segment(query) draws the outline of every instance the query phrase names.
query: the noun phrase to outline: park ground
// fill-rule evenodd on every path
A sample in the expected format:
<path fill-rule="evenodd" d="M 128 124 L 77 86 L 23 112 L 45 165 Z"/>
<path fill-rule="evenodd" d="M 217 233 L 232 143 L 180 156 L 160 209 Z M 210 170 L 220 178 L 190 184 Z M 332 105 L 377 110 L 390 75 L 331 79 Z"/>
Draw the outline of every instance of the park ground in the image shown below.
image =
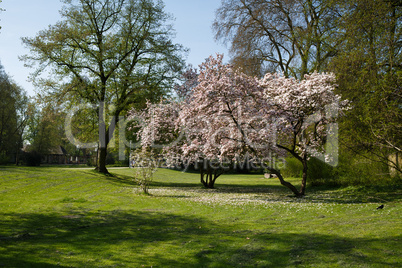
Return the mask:
<path fill-rule="evenodd" d="M 133 171 L 127 168 L 110 169 L 111 176 L 100 175 L 90 169 L 83 169 L 59 167 L 40 167 L 36 168 L 4 166 L 0 168 L 0 267 L 344 267 L 400 267 L 402 260 L 401 187 L 393 185 L 383 186 L 335 188 L 321 187 L 309 187 L 305 198 L 295 198 L 275 179 L 264 179 L 262 175 L 224 175 L 217 180 L 216 189 L 208 190 L 201 187 L 198 174 L 162 169 L 157 171 L 150 189 L 150 195 L 143 195 L 132 179 Z M 289 179 L 297 185 L 298 179 Z M 384 209 L 376 208 L 383 203 Z"/>

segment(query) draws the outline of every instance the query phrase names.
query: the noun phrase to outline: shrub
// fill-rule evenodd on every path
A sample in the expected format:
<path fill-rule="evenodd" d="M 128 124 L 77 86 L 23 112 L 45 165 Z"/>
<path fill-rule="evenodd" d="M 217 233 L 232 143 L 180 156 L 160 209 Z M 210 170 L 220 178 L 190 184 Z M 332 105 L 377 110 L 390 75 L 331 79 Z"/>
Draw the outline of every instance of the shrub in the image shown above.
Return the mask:
<path fill-rule="evenodd" d="M 1 152 L 0 155 L 0 164 L 2 165 L 7 164 L 10 162 L 10 158 L 11 157 L 7 156 L 6 152 Z"/>
<path fill-rule="evenodd" d="M 281 170 L 282 175 L 285 177 L 293 177 L 297 178 L 302 177 L 302 171 L 303 167 L 301 162 L 295 158 L 293 157 L 290 157 L 286 158 L 286 164 L 284 168 L 282 169 Z"/>
<path fill-rule="evenodd" d="M 338 181 L 334 171 L 334 167 L 331 166 L 327 164 L 316 158 L 311 158 L 308 162 L 308 183 L 313 186 L 317 186 L 324 185 L 333 186 L 338 185 Z"/>
<path fill-rule="evenodd" d="M 95 161 L 96 163 L 96 158 L 91 157 L 87 159 L 86 164 L 88 166 L 92 167 L 96 166 L 96 165 Z"/>
<path fill-rule="evenodd" d="M 335 170 L 335 174 L 337 178 L 339 184 L 344 186 L 353 185 L 379 185 L 390 184 L 394 183 L 391 177 L 390 177 L 388 168 L 385 164 L 371 161 L 361 156 L 356 156 L 345 155 L 341 156 L 339 166 Z"/>
<path fill-rule="evenodd" d="M 109 165 L 114 165 L 116 161 L 115 162 L 115 157 L 114 153 L 110 152 L 109 152 L 106 157 L 106 164 Z"/>
<path fill-rule="evenodd" d="M 391 178 L 388 167 L 382 163 L 370 161 L 365 157 L 343 152 L 339 157 L 339 166 L 333 167 L 315 158 L 311 158 L 308 162 L 308 177 L 307 181 L 310 186 L 348 186 L 387 185 L 392 184 L 396 185 L 401 183 L 401 178 L 399 177 Z M 280 171 L 284 177 L 301 177 L 302 169 L 302 164 L 296 159 L 292 157 L 288 157 L 286 160 L 286 166 Z"/>
<path fill-rule="evenodd" d="M 139 186 L 142 190 L 144 194 L 149 194 L 149 187 L 153 179 L 153 175 L 156 171 L 158 167 L 158 163 L 151 153 L 141 150 L 137 150 L 132 157 L 134 172 L 134 179 Z"/>
<path fill-rule="evenodd" d="M 41 158 L 42 158 L 41 154 L 35 151 L 30 151 L 32 152 L 28 152 L 24 153 L 24 159 L 25 165 L 30 166 L 40 166 L 41 162 Z"/>

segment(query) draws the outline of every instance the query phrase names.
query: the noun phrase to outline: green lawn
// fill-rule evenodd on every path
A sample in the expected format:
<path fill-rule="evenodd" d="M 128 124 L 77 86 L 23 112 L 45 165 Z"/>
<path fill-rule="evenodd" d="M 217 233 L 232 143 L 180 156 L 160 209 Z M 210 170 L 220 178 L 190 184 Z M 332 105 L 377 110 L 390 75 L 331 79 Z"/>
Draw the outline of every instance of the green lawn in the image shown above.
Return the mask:
<path fill-rule="evenodd" d="M 340 189 L 308 188 L 306 197 L 300 199 L 289 197 L 290 192 L 274 179 L 263 179 L 261 175 L 224 175 L 217 180 L 216 189 L 208 190 L 201 188 L 198 174 L 159 169 L 150 190 L 151 196 L 142 195 L 130 178 L 132 169 L 111 169 L 112 176 L 102 176 L 89 169 L 81 169 L 54 167 L 30 168 L 0 167 L 0 267 L 398 267 L 402 262 L 401 187 L 345 188 Z M 383 210 L 375 209 L 381 204 L 386 204 Z M 290 180 L 295 183 L 299 180 Z"/>

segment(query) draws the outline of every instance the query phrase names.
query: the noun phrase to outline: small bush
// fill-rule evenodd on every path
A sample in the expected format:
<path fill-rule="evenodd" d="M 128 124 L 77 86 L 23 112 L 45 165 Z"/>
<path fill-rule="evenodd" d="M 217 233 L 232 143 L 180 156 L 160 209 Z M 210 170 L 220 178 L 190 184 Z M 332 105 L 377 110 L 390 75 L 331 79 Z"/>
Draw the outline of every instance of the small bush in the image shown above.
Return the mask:
<path fill-rule="evenodd" d="M 331 166 L 327 164 L 316 158 L 311 158 L 308 162 L 308 169 L 307 173 L 308 179 L 308 183 L 313 186 L 319 186 L 324 185 L 331 186 L 335 186 L 339 184 L 337 178 L 334 171 L 334 167 Z"/>
<path fill-rule="evenodd" d="M 9 164 L 10 160 L 10 157 L 6 155 L 6 152 L 1 152 L 0 155 L 0 165 L 2 165 Z"/>
<path fill-rule="evenodd" d="M 41 162 L 41 158 L 42 158 L 41 154 L 35 151 L 30 151 L 32 152 L 28 152 L 24 153 L 24 159 L 25 165 L 30 166 L 40 166 Z"/>
<path fill-rule="evenodd" d="M 132 157 L 134 172 L 134 179 L 139 186 L 142 190 L 144 194 L 149 194 L 149 187 L 153 179 L 153 174 L 157 171 L 158 163 L 151 153 L 141 150 L 137 150 Z"/>
<path fill-rule="evenodd" d="M 290 157 L 286 158 L 286 164 L 284 168 L 282 169 L 281 170 L 282 175 L 285 177 L 296 177 L 294 178 L 301 177 L 302 175 L 302 171 L 303 167 L 300 161 L 293 157 Z"/>
<path fill-rule="evenodd" d="M 112 165 L 108 165 L 108 166 L 113 167 L 128 167 L 129 165 L 129 160 L 117 160 L 119 161 L 114 161 L 116 162 Z"/>
<path fill-rule="evenodd" d="M 312 186 L 364 186 L 387 185 L 396 185 L 401 184 L 402 178 L 397 176 L 395 178 L 391 178 L 388 167 L 385 164 L 371 161 L 362 156 L 351 155 L 345 152 L 339 156 L 339 163 L 335 168 L 313 157 L 308 162 L 308 174 L 307 183 Z M 301 178 L 303 168 L 301 162 L 291 156 L 286 159 L 286 165 L 281 171 L 282 175 L 287 178 L 292 177 Z"/>
<path fill-rule="evenodd" d="M 109 152 L 106 157 L 106 164 L 109 165 L 114 165 L 116 161 L 115 160 L 115 155 L 111 152 Z"/>
<path fill-rule="evenodd" d="M 96 165 L 96 158 L 91 157 L 87 159 L 86 164 L 87 166 L 91 167 L 95 167 Z"/>
<path fill-rule="evenodd" d="M 308 164 L 308 183 L 314 186 L 324 185 L 329 186 L 368 186 L 397 184 L 400 183 L 400 179 L 396 178 L 391 178 L 388 167 L 384 164 L 379 162 L 373 162 L 362 156 L 352 155 L 344 152 L 339 158 L 339 164 L 335 167 L 330 166 L 314 158 L 311 159 Z"/>

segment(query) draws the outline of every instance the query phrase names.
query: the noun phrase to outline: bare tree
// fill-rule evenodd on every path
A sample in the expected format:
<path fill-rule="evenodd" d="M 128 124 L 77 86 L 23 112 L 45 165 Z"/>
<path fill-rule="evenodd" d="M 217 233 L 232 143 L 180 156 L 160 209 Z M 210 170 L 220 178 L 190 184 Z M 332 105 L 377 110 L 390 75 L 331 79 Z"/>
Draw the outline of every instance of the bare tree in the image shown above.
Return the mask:
<path fill-rule="evenodd" d="M 216 13 L 216 17 L 213 27 L 216 39 L 229 44 L 235 65 L 240 65 L 247 73 L 261 76 L 267 71 L 281 72 L 286 77 L 302 78 L 306 74 L 316 70 L 321 71 L 329 58 L 335 55 L 335 47 L 332 43 L 334 10 L 328 1 L 324 0 L 224 0 Z"/>

